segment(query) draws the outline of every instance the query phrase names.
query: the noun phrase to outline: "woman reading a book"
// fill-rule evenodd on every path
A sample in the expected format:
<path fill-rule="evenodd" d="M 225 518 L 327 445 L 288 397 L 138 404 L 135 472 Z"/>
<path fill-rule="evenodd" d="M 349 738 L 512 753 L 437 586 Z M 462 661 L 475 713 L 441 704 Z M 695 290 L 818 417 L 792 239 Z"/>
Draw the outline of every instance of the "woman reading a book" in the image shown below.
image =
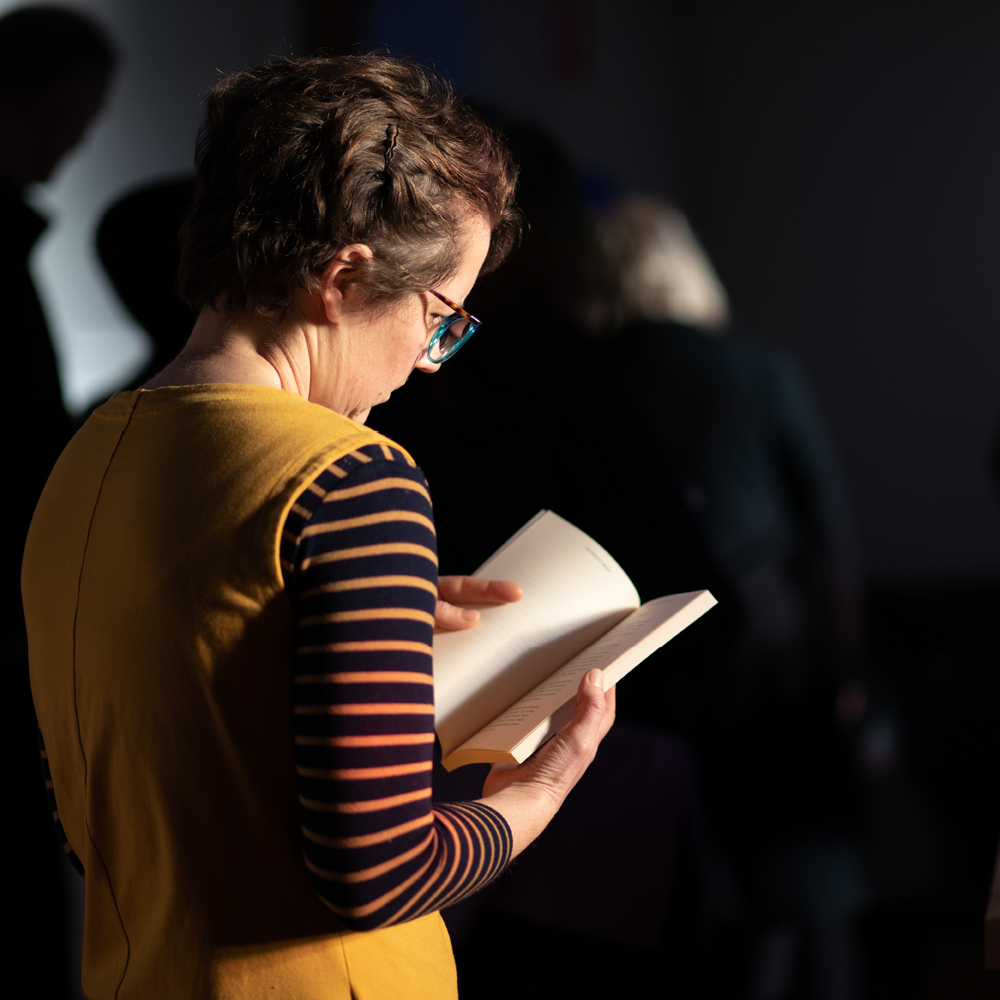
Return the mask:
<path fill-rule="evenodd" d="M 613 718 L 613 696 L 585 677 L 574 721 L 523 765 L 492 771 L 479 801 L 443 806 L 432 802 L 433 697 L 431 650 L 433 628 L 475 624 L 455 602 L 516 600 L 513 584 L 438 578 L 433 514 L 424 477 L 403 448 L 364 426 L 368 412 L 416 371 L 433 372 L 479 325 L 461 306 L 480 271 L 500 263 L 515 234 L 514 171 L 496 136 L 442 84 L 412 65 L 375 55 L 277 62 L 222 78 L 211 94 L 197 147 L 198 192 L 182 234 L 181 294 L 200 314 L 187 345 L 175 361 L 139 391 L 119 394 L 96 411 L 59 460 L 38 506 L 25 555 L 23 580 L 34 693 L 55 815 L 87 881 L 83 985 L 89 997 L 454 997 L 455 965 L 438 911 L 481 887 L 542 830 L 588 765 Z"/>

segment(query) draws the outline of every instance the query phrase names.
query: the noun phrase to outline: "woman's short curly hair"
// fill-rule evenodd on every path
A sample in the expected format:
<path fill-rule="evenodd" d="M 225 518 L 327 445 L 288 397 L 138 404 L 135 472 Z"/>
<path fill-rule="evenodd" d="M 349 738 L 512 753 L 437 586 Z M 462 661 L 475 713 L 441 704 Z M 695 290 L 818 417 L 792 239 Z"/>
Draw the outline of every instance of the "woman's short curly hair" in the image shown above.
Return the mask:
<path fill-rule="evenodd" d="M 316 290 L 321 273 L 339 248 L 354 243 L 368 244 L 375 257 L 358 273 L 372 305 L 452 276 L 460 267 L 469 212 L 486 218 L 493 234 L 484 272 L 500 264 L 518 237 L 520 222 L 512 204 L 517 172 L 500 138 L 437 77 L 413 63 L 376 54 L 278 61 L 224 76 L 210 93 L 196 148 L 197 187 L 193 204 L 181 231 L 180 293 L 189 306 L 282 317 L 288 313 L 296 289 Z"/>

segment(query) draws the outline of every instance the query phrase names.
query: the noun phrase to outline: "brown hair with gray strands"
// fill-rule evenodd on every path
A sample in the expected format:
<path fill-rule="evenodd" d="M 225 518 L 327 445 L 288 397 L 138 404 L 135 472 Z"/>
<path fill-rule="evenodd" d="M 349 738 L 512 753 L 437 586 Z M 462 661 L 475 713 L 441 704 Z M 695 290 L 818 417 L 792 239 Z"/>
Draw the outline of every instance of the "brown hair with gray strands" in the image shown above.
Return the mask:
<path fill-rule="evenodd" d="M 224 76 L 210 93 L 196 148 L 197 188 L 193 205 L 181 232 L 180 292 L 190 306 L 285 317 L 297 288 L 316 290 L 321 273 L 339 248 L 356 242 L 370 246 L 375 258 L 358 271 L 372 305 L 411 291 L 425 289 L 455 273 L 460 267 L 469 212 L 483 216 L 491 228 L 491 246 L 482 272 L 497 267 L 517 240 L 520 220 L 512 204 L 517 172 L 499 137 L 438 78 L 416 64 L 377 54 L 278 61 Z"/>

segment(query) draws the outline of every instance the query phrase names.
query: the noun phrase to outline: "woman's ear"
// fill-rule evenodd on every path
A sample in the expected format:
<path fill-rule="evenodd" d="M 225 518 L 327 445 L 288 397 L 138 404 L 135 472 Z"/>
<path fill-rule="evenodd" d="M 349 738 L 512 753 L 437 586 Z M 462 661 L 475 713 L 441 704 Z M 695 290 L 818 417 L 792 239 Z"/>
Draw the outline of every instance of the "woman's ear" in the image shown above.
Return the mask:
<path fill-rule="evenodd" d="M 320 275 L 319 295 L 322 301 L 328 321 L 336 322 L 345 310 L 356 310 L 362 305 L 367 296 L 365 287 L 359 279 L 365 264 L 373 259 L 373 252 L 366 244 L 351 244 L 340 248 Z"/>

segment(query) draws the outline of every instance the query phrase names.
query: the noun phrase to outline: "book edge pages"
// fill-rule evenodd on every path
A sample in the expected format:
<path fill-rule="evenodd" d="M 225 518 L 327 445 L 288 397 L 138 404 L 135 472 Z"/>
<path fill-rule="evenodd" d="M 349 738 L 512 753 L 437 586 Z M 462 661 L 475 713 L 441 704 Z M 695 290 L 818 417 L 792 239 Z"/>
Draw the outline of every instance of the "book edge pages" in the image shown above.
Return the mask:
<path fill-rule="evenodd" d="M 469 746 L 479 734 L 475 734 L 441 761 L 449 771 L 466 763 L 484 763 L 501 762 L 522 763 L 539 747 L 559 731 L 575 714 L 575 696 L 565 702 L 538 723 L 507 750 Z M 685 593 L 698 595 L 637 644 L 623 651 L 605 670 L 606 678 L 605 689 L 620 681 L 657 650 L 673 639 L 719 602 L 707 589 Z M 620 672 L 615 671 L 616 666 L 641 650 L 641 654 L 635 662 Z M 459 763 L 454 761 L 460 756 L 469 760 Z M 652 604 L 665 598 L 658 598 L 646 604 Z M 682 595 L 663 595 L 669 597 L 686 596 Z M 672 631 L 668 626 L 676 626 Z M 444 760 L 451 762 L 450 767 Z"/>
<path fill-rule="evenodd" d="M 471 764 L 492 764 L 497 763 L 513 765 L 522 762 L 509 752 L 466 749 L 460 747 L 443 757 L 441 763 L 445 770 L 450 773 L 458 768 Z"/>
<path fill-rule="evenodd" d="M 637 644 L 623 651 L 603 672 L 605 676 L 604 689 L 608 689 L 622 679 L 717 604 L 717 600 L 707 589 L 699 592 L 686 592 L 698 594 Z M 543 720 L 511 748 L 510 753 L 518 763 L 522 763 L 540 746 L 558 732 L 575 715 L 575 697 L 570 699 Z M 615 670 L 637 653 L 638 657 L 630 666 Z M 664 595 L 672 597 L 684 595 Z"/>

